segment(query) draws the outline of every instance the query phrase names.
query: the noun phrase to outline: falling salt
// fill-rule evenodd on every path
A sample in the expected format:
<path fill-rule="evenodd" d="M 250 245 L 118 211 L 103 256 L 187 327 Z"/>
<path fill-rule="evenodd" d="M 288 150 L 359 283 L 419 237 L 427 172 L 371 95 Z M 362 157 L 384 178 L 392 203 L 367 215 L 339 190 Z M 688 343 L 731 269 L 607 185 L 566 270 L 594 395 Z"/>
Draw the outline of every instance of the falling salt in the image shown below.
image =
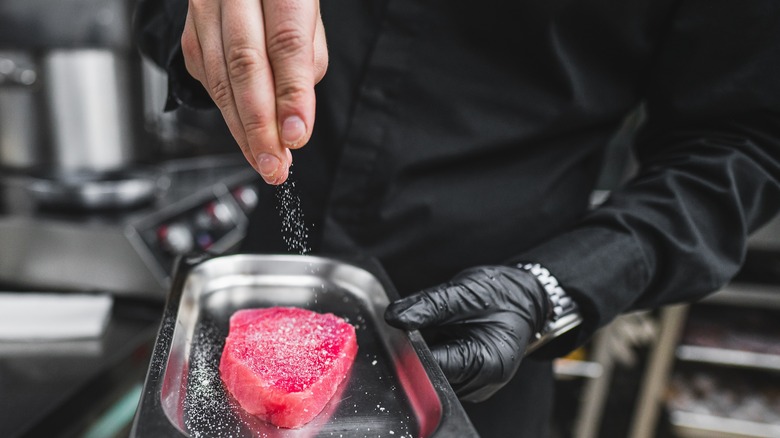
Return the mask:
<path fill-rule="evenodd" d="M 309 233 L 309 229 L 304 220 L 300 197 L 294 181 L 292 169 L 290 169 L 289 177 L 285 182 L 277 187 L 276 192 L 277 208 L 281 217 L 282 225 L 282 237 L 287 247 L 287 250 L 292 253 L 305 254 L 311 252 L 308 242 Z"/>

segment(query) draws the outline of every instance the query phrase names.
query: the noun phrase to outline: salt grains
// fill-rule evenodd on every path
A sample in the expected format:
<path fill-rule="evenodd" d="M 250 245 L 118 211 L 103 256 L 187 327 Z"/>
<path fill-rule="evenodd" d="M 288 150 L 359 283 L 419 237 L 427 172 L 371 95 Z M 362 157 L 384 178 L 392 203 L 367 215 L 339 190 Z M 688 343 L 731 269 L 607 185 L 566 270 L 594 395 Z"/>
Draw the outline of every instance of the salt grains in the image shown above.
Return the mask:
<path fill-rule="evenodd" d="M 287 247 L 287 250 L 292 253 L 305 254 L 309 253 L 311 250 L 308 243 L 309 229 L 304 220 L 303 212 L 301 206 L 301 200 L 293 176 L 292 168 L 290 169 L 289 178 L 282 184 L 277 186 L 276 193 L 277 206 L 282 222 L 282 237 Z"/>
<path fill-rule="evenodd" d="M 241 419 L 235 413 L 235 409 L 224 390 L 219 376 L 218 365 L 222 346 L 222 342 L 213 342 L 223 337 L 212 320 L 206 319 L 199 324 L 190 358 L 188 382 L 184 400 L 184 424 L 190 435 L 195 438 L 214 436 L 230 438 L 239 438 L 245 436 L 242 432 L 246 427 Z"/>

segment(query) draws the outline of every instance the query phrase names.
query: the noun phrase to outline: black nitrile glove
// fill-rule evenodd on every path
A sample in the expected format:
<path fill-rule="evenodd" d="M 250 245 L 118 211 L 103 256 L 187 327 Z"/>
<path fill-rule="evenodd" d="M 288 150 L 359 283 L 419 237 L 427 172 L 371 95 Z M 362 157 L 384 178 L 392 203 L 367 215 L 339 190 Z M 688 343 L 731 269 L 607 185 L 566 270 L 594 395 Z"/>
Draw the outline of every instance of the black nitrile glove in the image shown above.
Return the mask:
<path fill-rule="evenodd" d="M 514 375 L 532 338 L 544 325 L 550 309 L 549 299 L 543 287 L 533 275 L 521 269 L 507 266 L 482 266 L 463 271 L 448 283 L 425 290 L 392 303 L 386 310 L 385 318 L 390 325 L 406 330 L 434 328 L 444 337 L 431 345 L 431 351 L 460 399 L 468 401 L 484 401 L 506 384 Z"/>

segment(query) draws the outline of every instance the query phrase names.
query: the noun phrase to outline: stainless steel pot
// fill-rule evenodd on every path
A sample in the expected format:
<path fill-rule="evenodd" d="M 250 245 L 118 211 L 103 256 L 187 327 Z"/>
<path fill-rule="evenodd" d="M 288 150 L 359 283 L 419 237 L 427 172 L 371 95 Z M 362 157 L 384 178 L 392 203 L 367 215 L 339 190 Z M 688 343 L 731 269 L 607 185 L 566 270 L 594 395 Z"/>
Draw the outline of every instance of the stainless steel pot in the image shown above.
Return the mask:
<path fill-rule="evenodd" d="M 128 107 L 130 103 L 128 69 L 123 59 L 109 49 L 60 49 L 48 52 L 43 58 L 44 90 L 47 106 L 47 117 L 50 122 L 53 167 L 59 171 L 88 171 L 101 172 L 115 170 L 125 167 L 134 161 L 132 120 Z"/>
<path fill-rule="evenodd" d="M 45 0 L 2 0 L 0 7 L 0 170 L 10 169 L 28 173 L 59 175 L 75 172 L 81 174 L 110 172 L 130 167 L 147 158 L 150 147 L 143 134 L 141 105 L 142 95 L 140 57 L 132 45 L 129 33 L 133 0 L 64 0 L 53 3 Z"/>

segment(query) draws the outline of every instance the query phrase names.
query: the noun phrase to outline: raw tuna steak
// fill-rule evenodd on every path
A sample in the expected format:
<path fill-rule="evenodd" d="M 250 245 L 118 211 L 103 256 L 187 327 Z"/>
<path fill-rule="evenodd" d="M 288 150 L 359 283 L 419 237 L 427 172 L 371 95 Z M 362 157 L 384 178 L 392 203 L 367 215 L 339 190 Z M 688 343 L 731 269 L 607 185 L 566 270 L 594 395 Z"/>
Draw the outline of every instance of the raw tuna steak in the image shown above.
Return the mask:
<path fill-rule="evenodd" d="M 297 428 L 311 421 L 325 406 L 349 372 L 357 351 L 355 330 L 353 326 L 333 314 L 322 314 L 299 308 L 274 307 L 270 308 L 240 310 L 232 315 L 228 334 L 220 363 L 220 375 L 227 388 L 244 410 L 280 427 Z"/>

